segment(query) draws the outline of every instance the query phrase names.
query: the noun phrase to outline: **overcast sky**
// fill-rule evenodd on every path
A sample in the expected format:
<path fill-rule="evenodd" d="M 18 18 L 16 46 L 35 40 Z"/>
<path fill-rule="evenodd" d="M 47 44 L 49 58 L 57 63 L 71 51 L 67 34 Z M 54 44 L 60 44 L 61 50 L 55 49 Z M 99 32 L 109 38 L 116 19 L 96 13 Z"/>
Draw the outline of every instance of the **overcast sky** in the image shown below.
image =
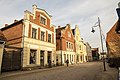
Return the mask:
<path fill-rule="evenodd" d="M 89 42 L 92 47 L 100 47 L 100 40 L 99 31 L 98 27 L 95 28 L 96 32 L 94 33 L 95 34 L 91 33 L 91 29 L 93 25 L 97 22 L 97 18 L 100 17 L 102 29 L 106 37 L 106 34 L 117 20 L 118 18 L 116 12 L 116 8 L 118 7 L 117 3 L 118 5 L 119 0 L 0 0 L 0 6 L 1 4 L 0 11 L 0 26 L 3 27 L 5 23 L 9 23 L 8 24 L 12 23 L 14 19 L 15 19 L 19 20 L 23 18 L 25 9 L 26 10 L 28 10 L 32 12 L 32 6 L 33 4 L 37 4 L 38 8 L 40 8 L 45 9 L 51 16 L 52 14 L 52 24 L 57 25 L 55 26 L 61 25 L 59 26 L 64 26 L 67 24 L 71 24 L 71 27 L 73 28 L 76 26 L 74 25 L 78 25 L 81 33 L 81 37 L 85 40 L 83 41 Z"/>

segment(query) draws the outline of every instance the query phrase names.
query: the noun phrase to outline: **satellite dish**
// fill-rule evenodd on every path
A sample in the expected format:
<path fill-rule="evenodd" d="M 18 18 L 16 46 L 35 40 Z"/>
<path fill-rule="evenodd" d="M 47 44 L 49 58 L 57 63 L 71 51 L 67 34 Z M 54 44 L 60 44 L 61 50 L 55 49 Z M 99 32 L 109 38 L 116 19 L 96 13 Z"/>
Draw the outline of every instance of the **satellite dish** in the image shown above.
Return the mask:
<path fill-rule="evenodd" d="M 118 6 L 120 9 L 120 3 L 119 1 Z"/>

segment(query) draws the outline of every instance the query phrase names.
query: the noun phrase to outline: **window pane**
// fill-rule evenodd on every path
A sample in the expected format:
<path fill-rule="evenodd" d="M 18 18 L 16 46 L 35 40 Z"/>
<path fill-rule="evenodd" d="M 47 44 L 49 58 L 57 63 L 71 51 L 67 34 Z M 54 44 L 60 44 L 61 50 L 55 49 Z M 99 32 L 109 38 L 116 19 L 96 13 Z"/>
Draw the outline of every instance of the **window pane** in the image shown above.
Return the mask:
<path fill-rule="evenodd" d="M 41 40 L 44 41 L 45 36 L 45 32 L 41 31 Z"/>
<path fill-rule="evenodd" d="M 36 39 L 36 35 L 37 29 L 33 28 L 32 29 L 32 38 Z"/>
<path fill-rule="evenodd" d="M 36 62 L 36 50 L 30 50 L 30 64 L 35 64 Z"/>
<path fill-rule="evenodd" d="M 68 47 L 68 42 L 66 43 L 67 45 L 67 49 Z"/>
<path fill-rule="evenodd" d="M 40 17 L 40 23 L 46 25 L 46 19 L 42 17 Z"/>
<path fill-rule="evenodd" d="M 48 42 L 51 42 L 51 34 L 48 34 Z"/>

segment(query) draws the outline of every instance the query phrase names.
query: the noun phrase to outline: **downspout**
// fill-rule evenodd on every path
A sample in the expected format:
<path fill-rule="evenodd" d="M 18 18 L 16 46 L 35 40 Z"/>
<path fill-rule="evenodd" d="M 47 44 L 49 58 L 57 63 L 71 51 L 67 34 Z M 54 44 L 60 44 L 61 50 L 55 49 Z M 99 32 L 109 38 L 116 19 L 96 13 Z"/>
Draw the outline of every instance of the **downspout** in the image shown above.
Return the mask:
<path fill-rule="evenodd" d="M 23 68 L 23 63 L 24 51 L 24 41 L 25 33 L 25 29 L 24 18 L 22 22 L 23 23 L 23 27 L 22 36 L 22 46 L 21 59 L 21 71 Z"/>

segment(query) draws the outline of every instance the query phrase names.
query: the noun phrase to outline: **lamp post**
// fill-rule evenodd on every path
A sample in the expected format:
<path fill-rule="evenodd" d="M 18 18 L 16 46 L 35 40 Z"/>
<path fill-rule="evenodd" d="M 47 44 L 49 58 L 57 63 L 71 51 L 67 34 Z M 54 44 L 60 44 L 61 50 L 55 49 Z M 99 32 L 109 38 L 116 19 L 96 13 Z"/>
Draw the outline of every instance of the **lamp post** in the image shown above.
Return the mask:
<path fill-rule="evenodd" d="M 103 44 L 102 35 L 102 31 L 100 23 L 100 20 L 98 16 L 98 23 L 97 21 L 93 27 L 92 26 L 92 31 L 90 31 L 94 33 L 95 32 L 94 27 L 97 27 L 98 25 L 100 32 L 100 36 L 101 42 L 101 46 L 103 58 L 103 63 L 104 71 L 106 71 L 105 62 L 104 53 Z"/>

